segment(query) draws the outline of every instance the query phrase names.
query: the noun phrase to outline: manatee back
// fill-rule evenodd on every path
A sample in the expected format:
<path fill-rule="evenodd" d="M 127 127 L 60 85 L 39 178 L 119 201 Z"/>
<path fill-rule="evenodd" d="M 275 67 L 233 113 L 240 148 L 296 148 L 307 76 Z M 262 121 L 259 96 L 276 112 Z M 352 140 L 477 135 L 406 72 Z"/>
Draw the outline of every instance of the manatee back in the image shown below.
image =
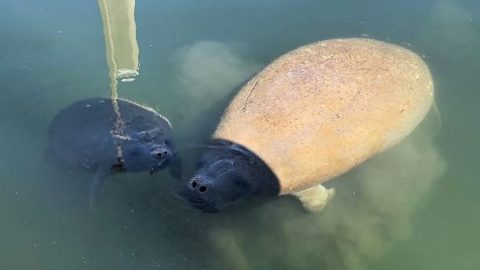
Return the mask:
<path fill-rule="evenodd" d="M 230 104 L 214 134 L 215 138 L 228 140 L 243 145 L 263 159 L 276 175 L 280 183 L 281 193 L 288 193 L 302 190 L 326 181 L 345 172 L 365 160 L 397 143 L 412 131 L 428 112 L 433 100 L 433 84 L 429 69 L 420 57 L 407 49 L 394 45 L 367 39 L 337 39 L 315 43 L 295 50 L 283 55 L 265 68 L 243 87 Z"/>
<path fill-rule="evenodd" d="M 79 166 L 94 171 L 99 163 L 114 163 L 116 156 L 115 146 L 111 134 L 115 119 L 115 115 L 113 109 L 110 99 L 100 98 L 91 98 L 75 102 L 65 108 L 57 114 L 51 123 L 49 129 L 49 151 L 51 155 L 68 165 Z"/>
<path fill-rule="evenodd" d="M 57 114 L 50 125 L 49 132 L 49 148 L 50 154 L 70 165 L 80 166 L 88 170 L 95 171 L 101 166 L 108 168 L 117 162 L 117 151 L 114 139 L 111 134 L 118 116 L 113 109 L 112 100 L 108 98 L 91 98 L 78 101 L 65 108 Z M 151 109 L 129 101 L 123 100 L 118 100 L 119 109 L 122 120 L 125 123 L 124 134 L 128 136 L 135 132 L 154 129 L 160 129 L 155 135 L 161 135 L 168 139 L 171 135 L 171 126 L 167 119 Z"/>

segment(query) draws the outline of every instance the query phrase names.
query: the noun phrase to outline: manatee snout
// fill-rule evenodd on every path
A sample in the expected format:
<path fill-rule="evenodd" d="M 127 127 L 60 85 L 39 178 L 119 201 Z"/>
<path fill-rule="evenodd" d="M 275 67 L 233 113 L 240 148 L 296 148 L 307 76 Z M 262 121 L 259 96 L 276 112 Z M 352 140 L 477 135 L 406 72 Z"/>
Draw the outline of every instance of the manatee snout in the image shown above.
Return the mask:
<path fill-rule="evenodd" d="M 214 189 L 214 179 L 208 176 L 204 175 L 196 175 L 190 179 L 183 188 L 180 193 L 190 204 L 192 206 L 205 212 L 215 213 L 219 210 L 218 204 L 213 198 L 211 194 Z"/>
<path fill-rule="evenodd" d="M 178 155 L 177 150 L 172 142 L 165 140 L 163 143 L 157 144 L 151 149 L 150 154 L 154 160 L 154 165 L 150 171 L 150 175 L 157 171 L 165 168 L 169 165 L 169 170 L 171 175 L 176 179 L 180 179 L 182 174 L 181 175 L 182 170 L 181 161 Z"/>
<path fill-rule="evenodd" d="M 184 185 L 180 193 L 187 201 L 190 205 L 205 212 L 216 212 L 221 210 L 246 198 L 256 195 L 276 194 L 278 190 L 276 179 L 269 169 L 261 160 L 248 150 L 239 145 L 224 141 L 215 141 L 210 149 L 202 154 L 199 160 L 197 170 L 194 176 L 189 179 Z"/>
<path fill-rule="evenodd" d="M 248 187 L 248 183 L 239 173 L 241 169 L 242 165 L 240 161 L 232 158 L 232 153 L 229 153 L 228 149 L 209 151 L 202 156 L 197 171 L 193 177 L 185 183 L 180 193 L 188 202 L 192 206 L 205 212 L 216 212 L 224 208 L 241 197 L 246 197 L 249 193 L 247 189 L 240 190 L 238 183 L 242 182 L 244 187 Z"/>
<path fill-rule="evenodd" d="M 165 145 L 162 145 L 152 150 L 151 155 L 156 158 L 156 159 L 161 160 L 167 159 L 171 157 L 173 153 L 172 149 Z"/>
<path fill-rule="evenodd" d="M 234 171 L 218 174 L 218 170 L 216 170 L 205 173 L 198 173 L 190 179 L 184 188 L 181 194 L 190 204 L 192 206 L 204 212 L 213 213 L 217 212 L 238 201 L 251 195 L 253 191 L 252 187 L 246 179 L 242 179 L 238 173 Z"/>
<path fill-rule="evenodd" d="M 212 180 L 211 178 L 200 175 L 197 175 L 190 180 L 189 185 L 192 189 L 192 191 L 194 190 L 200 192 L 198 193 L 203 193 L 207 192 L 210 187 L 211 189 L 212 184 Z"/>

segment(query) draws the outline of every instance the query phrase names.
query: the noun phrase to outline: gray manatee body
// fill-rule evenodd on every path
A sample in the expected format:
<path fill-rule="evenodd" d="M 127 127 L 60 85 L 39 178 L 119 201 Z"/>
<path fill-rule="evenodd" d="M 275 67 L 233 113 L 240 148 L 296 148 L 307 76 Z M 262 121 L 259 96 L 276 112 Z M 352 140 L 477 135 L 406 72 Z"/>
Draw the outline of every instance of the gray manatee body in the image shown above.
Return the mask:
<path fill-rule="evenodd" d="M 179 164 L 176 158 L 174 146 L 172 139 L 172 128 L 168 120 L 153 110 L 126 100 L 118 100 L 118 105 L 123 125 L 120 131 L 114 128 L 118 117 L 113 108 L 112 100 L 108 98 L 91 98 L 75 102 L 58 113 L 50 125 L 49 134 L 49 153 L 57 162 L 70 167 L 76 167 L 96 174 L 92 185 L 90 202 L 92 206 L 98 186 L 112 173 L 127 172 L 155 171 L 164 168 L 170 164 L 171 171 L 174 176 L 179 177 Z M 121 150 L 121 155 L 119 156 L 118 146 Z"/>

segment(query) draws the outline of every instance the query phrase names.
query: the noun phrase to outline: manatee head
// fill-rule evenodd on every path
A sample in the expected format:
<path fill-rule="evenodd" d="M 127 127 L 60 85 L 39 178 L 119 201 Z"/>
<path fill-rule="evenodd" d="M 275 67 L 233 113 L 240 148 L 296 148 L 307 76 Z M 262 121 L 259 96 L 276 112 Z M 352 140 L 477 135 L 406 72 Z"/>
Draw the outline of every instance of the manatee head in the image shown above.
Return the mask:
<path fill-rule="evenodd" d="M 150 171 L 152 174 L 157 171 L 166 167 L 174 160 L 176 160 L 175 147 L 170 135 L 160 128 L 153 128 L 148 130 L 136 131 L 129 131 L 126 138 L 122 143 L 122 154 L 124 170 L 128 172 Z M 178 176 L 176 171 L 173 176 Z"/>
<path fill-rule="evenodd" d="M 182 188 L 180 194 L 194 207 L 206 212 L 216 212 L 225 208 L 234 203 L 253 196 L 278 194 L 279 189 L 278 182 L 273 174 L 261 159 L 245 148 L 237 144 L 221 140 L 215 140 L 207 151 L 202 154 L 199 159 L 197 165 L 198 169 L 195 174 Z"/>

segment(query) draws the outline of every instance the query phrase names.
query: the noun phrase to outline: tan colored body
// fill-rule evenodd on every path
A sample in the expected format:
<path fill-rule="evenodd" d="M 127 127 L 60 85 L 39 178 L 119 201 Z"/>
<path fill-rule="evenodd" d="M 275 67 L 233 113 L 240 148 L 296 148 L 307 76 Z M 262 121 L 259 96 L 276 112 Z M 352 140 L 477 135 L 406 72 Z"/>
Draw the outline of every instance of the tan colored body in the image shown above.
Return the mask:
<path fill-rule="evenodd" d="M 230 104 L 214 134 L 214 138 L 224 139 L 243 145 L 263 159 L 276 175 L 280 183 L 280 194 L 298 192 L 325 182 L 347 171 L 367 159 L 397 143 L 412 131 L 424 117 L 430 108 L 433 100 L 433 84 L 429 70 L 420 57 L 408 50 L 394 45 L 367 39 L 339 39 L 323 41 L 299 48 L 280 57 L 264 69 L 242 88 Z"/>

